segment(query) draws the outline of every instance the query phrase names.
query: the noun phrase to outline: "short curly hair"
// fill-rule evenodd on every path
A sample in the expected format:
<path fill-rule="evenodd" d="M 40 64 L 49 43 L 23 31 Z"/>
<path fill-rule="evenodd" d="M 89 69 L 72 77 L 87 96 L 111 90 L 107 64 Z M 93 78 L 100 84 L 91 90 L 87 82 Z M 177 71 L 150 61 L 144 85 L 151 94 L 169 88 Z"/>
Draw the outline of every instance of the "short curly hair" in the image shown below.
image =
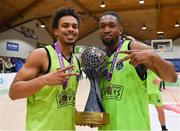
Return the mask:
<path fill-rule="evenodd" d="M 52 28 L 53 29 L 57 29 L 58 28 L 58 24 L 59 20 L 60 19 L 65 16 L 72 16 L 77 20 L 79 25 L 80 25 L 80 17 L 78 13 L 72 8 L 61 8 L 57 10 L 56 10 L 52 17 L 52 26 L 51 24 Z"/>

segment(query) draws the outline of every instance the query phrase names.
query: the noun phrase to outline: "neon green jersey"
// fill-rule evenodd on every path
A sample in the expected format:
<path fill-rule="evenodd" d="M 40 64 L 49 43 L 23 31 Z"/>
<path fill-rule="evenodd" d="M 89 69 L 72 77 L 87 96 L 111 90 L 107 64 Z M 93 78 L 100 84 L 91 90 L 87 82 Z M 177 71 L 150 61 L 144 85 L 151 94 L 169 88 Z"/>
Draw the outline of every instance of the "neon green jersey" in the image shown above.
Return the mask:
<path fill-rule="evenodd" d="M 147 89 L 144 85 L 144 81 L 141 80 L 136 71 L 134 67 L 130 64 L 129 65 L 129 61 L 125 61 L 121 66 L 115 65 L 113 72 L 112 78 L 110 82 L 104 77 L 101 82 L 101 92 L 103 104 L 103 106 L 106 112 L 109 113 L 110 117 L 110 124 L 100 127 L 100 130 L 149 130 L 150 128 L 150 122 L 148 108 L 148 104 Z M 128 45 L 130 41 L 126 39 L 123 43 L 121 50 L 128 50 Z M 119 53 L 118 55 L 118 59 L 117 60 L 126 56 L 126 54 Z M 109 62 L 113 61 L 114 54 L 112 54 L 109 58 Z M 110 65 L 109 63 L 108 68 L 110 71 L 111 63 Z"/>
<path fill-rule="evenodd" d="M 26 126 L 26 130 L 74 130 L 75 128 L 75 96 L 78 84 L 78 80 L 76 76 L 71 76 L 68 82 L 66 89 L 63 89 L 62 85 L 57 85 L 53 86 L 47 85 L 45 86 L 39 91 L 32 96 L 27 98 L 27 107 Z M 50 55 L 51 64 L 50 71 L 50 72 L 54 71 L 58 68 L 61 68 L 57 54 L 55 50 L 52 46 L 46 46 L 45 48 L 47 49 Z M 75 65 L 75 68 L 71 71 L 74 72 L 79 72 L 79 68 L 77 59 L 73 55 L 73 65 Z M 70 65 L 68 61 L 67 60 L 63 58 L 64 59 L 64 63 L 65 67 Z"/>
<path fill-rule="evenodd" d="M 156 106 L 163 106 L 163 103 L 161 95 L 159 89 L 159 85 L 158 81 L 157 84 L 155 80 L 158 79 L 158 76 L 153 72 L 149 70 L 148 69 L 147 76 L 147 88 L 148 96 L 149 104 L 154 104 Z"/>

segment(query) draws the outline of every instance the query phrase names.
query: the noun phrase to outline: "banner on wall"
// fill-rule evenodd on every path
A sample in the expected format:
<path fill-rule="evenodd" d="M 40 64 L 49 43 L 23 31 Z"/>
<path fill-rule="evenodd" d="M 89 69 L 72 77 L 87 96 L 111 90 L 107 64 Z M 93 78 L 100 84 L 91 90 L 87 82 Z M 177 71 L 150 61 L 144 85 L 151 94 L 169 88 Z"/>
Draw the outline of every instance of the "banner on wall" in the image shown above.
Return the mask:
<path fill-rule="evenodd" d="M 176 58 L 172 59 L 167 59 L 165 60 L 169 61 L 174 65 L 176 72 L 180 72 L 180 58 Z"/>
<path fill-rule="evenodd" d="M 20 32 L 22 32 L 24 36 L 35 39 L 38 39 L 38 36 L 34 29 L 28 28 L 30 27 L 21 26 L 20 28 Z"/>
<path fill-rule="evenodd" d="M 15 51 L 19 51 L 19 44 L 17 43 L 11 42 L 7 42 L 6 47 L 7 50 Z"/>

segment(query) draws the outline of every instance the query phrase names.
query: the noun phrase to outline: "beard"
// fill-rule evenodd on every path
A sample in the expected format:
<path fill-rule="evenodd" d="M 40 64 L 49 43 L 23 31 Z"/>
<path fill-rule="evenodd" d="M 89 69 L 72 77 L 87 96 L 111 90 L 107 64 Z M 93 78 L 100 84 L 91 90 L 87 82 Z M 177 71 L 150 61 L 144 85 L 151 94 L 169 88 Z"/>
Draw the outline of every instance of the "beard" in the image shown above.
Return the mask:
<path fill-rule="evenodd" d="M 102 39 L 102 41 L 105 46 L 109 46 L 113 44 L 115 42 L 114 39 Z"/>
<path fill-rule="evenodd" d="M 113 39 L 114 38 L 108 39 L 106 39 L 102 37 L 101 39 L 104 45 L 107 46 L 113 46 L 111 45 L 116 44 L 119 38 L 119 36 L 117 36 L 117 37 Z"/>

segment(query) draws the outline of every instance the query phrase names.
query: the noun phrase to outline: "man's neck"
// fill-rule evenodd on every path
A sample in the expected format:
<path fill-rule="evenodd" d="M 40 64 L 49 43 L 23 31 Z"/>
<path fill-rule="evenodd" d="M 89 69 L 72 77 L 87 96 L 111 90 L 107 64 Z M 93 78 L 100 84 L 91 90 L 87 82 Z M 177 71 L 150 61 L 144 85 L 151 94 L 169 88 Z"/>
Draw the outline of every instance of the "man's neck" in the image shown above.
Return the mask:
<path fill-rule="evenodd" d="M 112 44 L 112 45 L 106 47 L 107 51 L 110 53 L 114 52 L 115 48 L 116 50 L 121 38 L 119 37 L 118 41 L 117 42 Z"/>
<path fill-rule="evenodd" d="M 62 44 L 62 43 L 58 41 L 58 44 L 61 50 L 61 52 L 63 55 L 67 60 L 70 59 L 71 56 L 73 52 L 73 45 L 68 45 Z"/>

